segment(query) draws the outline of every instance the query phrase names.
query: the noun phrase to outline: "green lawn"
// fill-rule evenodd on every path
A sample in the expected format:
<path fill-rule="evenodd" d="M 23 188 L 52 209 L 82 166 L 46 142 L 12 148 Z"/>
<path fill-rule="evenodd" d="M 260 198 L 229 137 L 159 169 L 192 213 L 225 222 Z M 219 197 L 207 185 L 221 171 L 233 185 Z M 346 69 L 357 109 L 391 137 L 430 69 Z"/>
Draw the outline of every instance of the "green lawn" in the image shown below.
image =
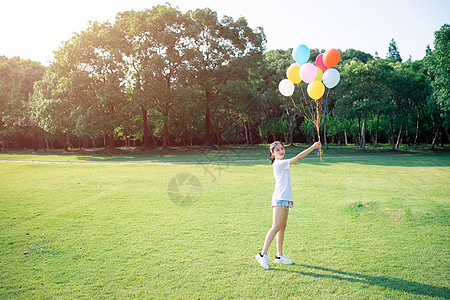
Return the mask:
<path fill-rule="evenodd" d="M 0 162 L 0 298 L 26 299 L 85 298 L 175 298 L 198 299 L 221 298 L 321 298 L 356 299 L 429 298 L 450 298 L 449 270 L 450 160 L 448 153 L 391 156 L 366 154 L 352 157 L 343 151 L 321 162 L 314 155 L 292 166 L 291 172 L 295 205 L 290 214 L 285 239 L 285 253 L 296 265 L 274 265 L 275 243 L 271 247 L 269 253 L 272 270 L 264 271 L 253 257 L 261 248 L 272 220 L 271 198 L 274 182 L 271 166 L 265 161 L 215 162 L 232 158 L 266 158 L 265 148 L 258 148 L 240 152 L 234 150 L 222 160 L 224 152 L 179 155 L 171 154 L 165 161 L 201 161 L 210 163 L 196 164 L 140 164 L 135 162 L 151 159 L 134 155 L 118 156 L 117 161 L 130 164 L 46 164 L 19 162 Z M 43 159 L 29 159 L 22 156 L 22 160 L 77 161 L 76 156 L 48 155 Z M 112 161 L 113 157 L 84 155 L 80 161 Z M 294 153 L 304 148 L 288 148 L 288 153 Z M 0 155 L 0 159 L 11 159 L 10 155 Z M 28 153 L 17 154 L 37 158 Z"/>

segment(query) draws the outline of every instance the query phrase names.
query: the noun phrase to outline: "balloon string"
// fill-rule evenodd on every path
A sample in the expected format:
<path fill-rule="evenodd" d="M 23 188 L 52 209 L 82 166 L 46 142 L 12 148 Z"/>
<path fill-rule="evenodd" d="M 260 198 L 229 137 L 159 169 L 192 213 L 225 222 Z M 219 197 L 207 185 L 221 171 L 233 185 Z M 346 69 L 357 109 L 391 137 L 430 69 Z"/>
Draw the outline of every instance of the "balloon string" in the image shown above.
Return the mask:
<path fill-rule="evenodd" d="M 315 101 L 316 103 L 316 108 L 315 113 L 316 114 L 312 113 L 313 117 L 313 123 L 315 126 L 317 130 L 318 134 L 318 140 L 320 143 L 320 135 L 319 128 L 320 114 L 317 101 Z M 309 100 L 312 112 L 314 112 L 314 107 L 312 101 L 313 101 L 310 97 Z M 302 87 L 300 86 L 306 103 L 308 103 L 307 101 Z M 320 160 L 323 161 L 322 159 L 321 148 L 318 149 L 320 156 Z"/>
<path fill-rule="evenodd" d="M 313 100 L 310 98 L 309 100 L 311 108 L 311 109 L 313 112 L 314 114 Z"/>
<path fill-rule="evenodd" d="M 318 137 L 318 141 L 321 142 L 320 135 L 320 114 L 318 101 L 316 101 L 316 107 L 317 115 L 316 126 Z M 318 150 L 318 154 L 320 155 L 320 161 L 323 162 L 321 146 Z"/>
<path fill-rule="evenodd" d="M 307 106 L 308 106 L 308 102 L 307 102 L 305 94 L 301 85 L 299 84 L 304 98 L 306 105 Z M 313 119 L 314 116 L 313 111 L 314 113 L 314 108 L 313 108 L 311 100 L 310 101 L 311 108 L 310 113 Z"/>
<path fill-rule="evenodd" d="M 328 90 L 326 97 L 324 111 L 324 117 L 325 119 L 326 112 L 327 102 L 329 94 L 331 89 L 329 87 Z"/>
<path fill-rule="evenodd" d="M 299 106 L 298 107 L 292 97 L 290 97 L 291 100 L 295 108 L 296 107 L 299 111 L 306 119 L 311 121 L 311 119 L 307 116 L 306 111 L 302 110 Z"/>
<path fill-rule="evenodd" d="M 308 107 L 308 103 L 306 99 L 305 95 L 303 91 L 303 89 L 300 83 L 298 84 L 300 87 L 303 95 L 304 101 L 305 99 L 305 104 L 306 104 L 304 108 L 304 109 L 306 113 L 306 107 L 308 110 L 310 119 L 313 120 L 314 116 L 313 118 L 313 110 L 312 110 Z"/>
<path fill-rule="evenodd" d="M 305 106 L 300 105 L 303 107 L 303 111 L 299 106 L 297 106 L 293 98 L 291 97 L 290 97 L 293 104 L 300 112 L 300 113 L 304 115 L 305 118 L 313 123 L 316 128 L 318 136 L 318 141 L 321 142 L 320 133 L 320 122 L 321 114 L 323 107 L 323 97 L 321 97 L 320 102 L 320 110 L 318 100 L 314 100 L 316 105 L 315 109 L 313 105 L 313 101 L 310 97 L 309 100 L 309 105 L 301 84 L 297 84 L 300 86 L 305 103 Z M 320 155 L 320 161 L 322 162 L 324 161 L 322 157 L 322 151 L 321 146 L 318 150 L 318 154 Z M 310 118 L 308 118 L 307 113 L 306 115 L 307 110 L 308 110 Z M 327 97 L 325 102 L 328 102 L 327 101 L 328 95 L 327 93 Z M 325 109 L 326 107 L 326 103 L 325 104 Z"/>

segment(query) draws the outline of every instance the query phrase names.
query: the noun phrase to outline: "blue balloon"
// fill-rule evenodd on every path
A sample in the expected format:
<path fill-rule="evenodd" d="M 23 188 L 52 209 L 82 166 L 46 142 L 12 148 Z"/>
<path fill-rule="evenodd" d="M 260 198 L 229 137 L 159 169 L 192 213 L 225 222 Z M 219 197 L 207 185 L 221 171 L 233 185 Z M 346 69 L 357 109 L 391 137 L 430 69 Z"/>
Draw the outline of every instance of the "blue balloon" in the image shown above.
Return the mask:
<path fill-rule="evenodd" d="M 292 55 L 294 59 L 297 63 L 302 64 L 306 63 L 309 59 L 310 55 L 310 51 L 308 47 L 305 45 L 302 44 L 293 49 Z"/>

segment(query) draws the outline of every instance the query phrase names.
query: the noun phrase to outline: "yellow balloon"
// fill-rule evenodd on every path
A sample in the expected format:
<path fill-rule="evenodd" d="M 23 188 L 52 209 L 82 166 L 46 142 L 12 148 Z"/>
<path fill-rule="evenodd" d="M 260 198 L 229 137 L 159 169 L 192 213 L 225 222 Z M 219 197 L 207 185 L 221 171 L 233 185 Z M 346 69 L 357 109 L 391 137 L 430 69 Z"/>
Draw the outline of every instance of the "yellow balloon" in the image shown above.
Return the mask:
<path fill-rule="evenodd" d="M 289 80 L 295 84 L 299 84 L 301 81 L 300 74 L 299 76 L 300 67 L 299 65 L 294 63 L 295 64 L 291 64 L 291 65 L 287 70 L 286 74 Z"/>
<path fill-rule="evenodd" d="M 314 80 L 318 81 L 322 81 L 323 73 L 323 72 L 319 67 L 315 67 L 317 68 L 317 75 L 315 79 Z"/>
<path fill-rule="evenodd" d="M 316 80 L 308 84 L 307 91 L 308 95 L 313 99 L 316 100 L 322 97 L 325 91 L 325 88 L 322 82 Z"/>

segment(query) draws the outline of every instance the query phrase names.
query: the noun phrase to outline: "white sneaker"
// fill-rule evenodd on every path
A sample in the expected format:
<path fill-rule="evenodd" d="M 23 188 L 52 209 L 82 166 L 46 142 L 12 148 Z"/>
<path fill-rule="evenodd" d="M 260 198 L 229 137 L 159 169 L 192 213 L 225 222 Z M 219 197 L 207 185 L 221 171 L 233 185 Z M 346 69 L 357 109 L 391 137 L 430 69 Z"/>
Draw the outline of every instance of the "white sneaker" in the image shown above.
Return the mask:
<path fill-rule="evenodd" d="M 275 259 L 275 263 L 288 264 L 293 264 L 293 261 L 288 258 L 287 258 L 283 253 L 281 257 L 277 257 L 276 255 Z"/>
<path fill-rule="evenodd" d="M 259 252 L 256 256 L 255 254 L 255 258 L 264 269 L 269 270 L 269 264 L 268 260 L 269 258 L 267 254 L 264 254 L 262 257 Z"/>

